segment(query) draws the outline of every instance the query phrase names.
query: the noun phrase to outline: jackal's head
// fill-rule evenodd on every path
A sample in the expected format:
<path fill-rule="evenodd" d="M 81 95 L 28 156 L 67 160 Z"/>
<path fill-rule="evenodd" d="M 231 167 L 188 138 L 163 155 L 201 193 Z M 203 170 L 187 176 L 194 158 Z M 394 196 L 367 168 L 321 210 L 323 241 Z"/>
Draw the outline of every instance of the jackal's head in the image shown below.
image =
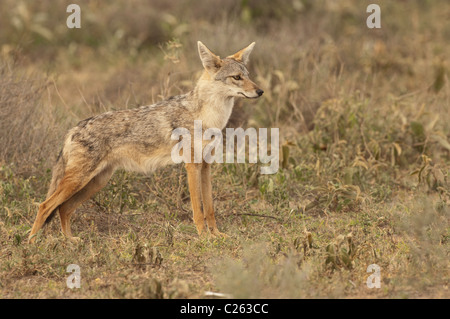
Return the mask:
<path fill-rule="evenodd" d="M 249 60 L 249 56 L 253 49 L 255 42 L 251 43 L 250 45 L 234 54 L 222 59 L 210 51 L 202 42 L 198 41 L 198 48 L 200 57 L 205 70 L 204 76 L 201 78 L 204 80 L 210 81 L 217 91 L 221 90 L 223 94 L 232 97 L 258 98 L 264 93 L 249 77 L 249 73 L 246 66 Z"/>

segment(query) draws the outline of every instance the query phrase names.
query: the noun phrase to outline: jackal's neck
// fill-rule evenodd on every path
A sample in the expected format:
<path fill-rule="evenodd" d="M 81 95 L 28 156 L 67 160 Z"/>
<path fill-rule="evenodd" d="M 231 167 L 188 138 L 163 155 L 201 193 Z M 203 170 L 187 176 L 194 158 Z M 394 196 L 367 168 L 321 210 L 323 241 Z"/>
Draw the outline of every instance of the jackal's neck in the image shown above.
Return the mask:
<path fill-rule="evenodd" d="M 223 129 L 227 123 L 232 111 L 234 103 L 234 97 L 229 96 L 228 92 L 224 89 L 221 82 L 208 79 L 202 76 L 198 82 L 193 92 L 194 101 L 197 105 L 195 113 L 196 119 L 201 120 L 204 128 L 216 128 Z"/>

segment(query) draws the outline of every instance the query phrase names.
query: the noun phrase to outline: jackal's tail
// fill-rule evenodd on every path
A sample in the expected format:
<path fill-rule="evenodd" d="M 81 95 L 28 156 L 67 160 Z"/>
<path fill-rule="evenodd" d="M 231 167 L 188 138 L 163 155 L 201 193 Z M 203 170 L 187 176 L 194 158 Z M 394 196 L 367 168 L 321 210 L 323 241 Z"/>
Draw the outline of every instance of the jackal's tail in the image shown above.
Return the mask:
<path fill-rule="evenodd" d="M 63 151 L 61 150 L 58 156 L 57 161 L 54 167 L 53 167 L 51 183 L 50 184 L 46 198 L 47 199 L 54 193 L 57 187 L 64 175 L 65 169 L 65 162 L 63 156 Z M 46 224 L 50 222 L 59 209 L 59 207 L 52 211 L 52 212 L 46 220 L 45 223 Z"/>

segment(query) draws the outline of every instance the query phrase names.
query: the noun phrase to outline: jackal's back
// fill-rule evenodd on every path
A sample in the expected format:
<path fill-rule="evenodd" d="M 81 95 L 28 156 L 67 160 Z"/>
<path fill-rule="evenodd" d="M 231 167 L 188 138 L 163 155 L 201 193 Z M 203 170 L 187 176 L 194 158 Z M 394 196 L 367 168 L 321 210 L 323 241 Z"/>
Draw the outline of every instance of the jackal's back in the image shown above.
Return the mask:
<path fill-rule="evenodd" d="M 190 110 L 191 105 L 187 99 L 187 95 L 180 95 L 152 105 L 132 109 L 112 111 L 91 117 L 81 121 L 73 128 L 67 134 L 63 153 L 69 164 L 81 165 L 88 170 L 95 170 L 100 164 L 111 165 L 131 170 L 146 171 L 152 170 L 160 166 L 170 163 L 170 153 L 173 146 L 177 141 L 171 141 L 171 133 L 175 128 L 192 126 L 193 120 Z"/>

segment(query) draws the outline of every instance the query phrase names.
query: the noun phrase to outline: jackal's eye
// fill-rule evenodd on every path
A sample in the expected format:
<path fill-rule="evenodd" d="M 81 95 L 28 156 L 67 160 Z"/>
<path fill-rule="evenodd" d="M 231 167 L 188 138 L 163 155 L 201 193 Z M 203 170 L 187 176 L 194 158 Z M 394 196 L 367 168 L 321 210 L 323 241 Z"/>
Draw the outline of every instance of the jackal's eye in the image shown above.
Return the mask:
<path fill-rule="evenodd" d="M 238 80 L 238 81 L 242 79 L 240 75 L 235 75 L 237 76 L 232 76 L 234 80 Z"/>

